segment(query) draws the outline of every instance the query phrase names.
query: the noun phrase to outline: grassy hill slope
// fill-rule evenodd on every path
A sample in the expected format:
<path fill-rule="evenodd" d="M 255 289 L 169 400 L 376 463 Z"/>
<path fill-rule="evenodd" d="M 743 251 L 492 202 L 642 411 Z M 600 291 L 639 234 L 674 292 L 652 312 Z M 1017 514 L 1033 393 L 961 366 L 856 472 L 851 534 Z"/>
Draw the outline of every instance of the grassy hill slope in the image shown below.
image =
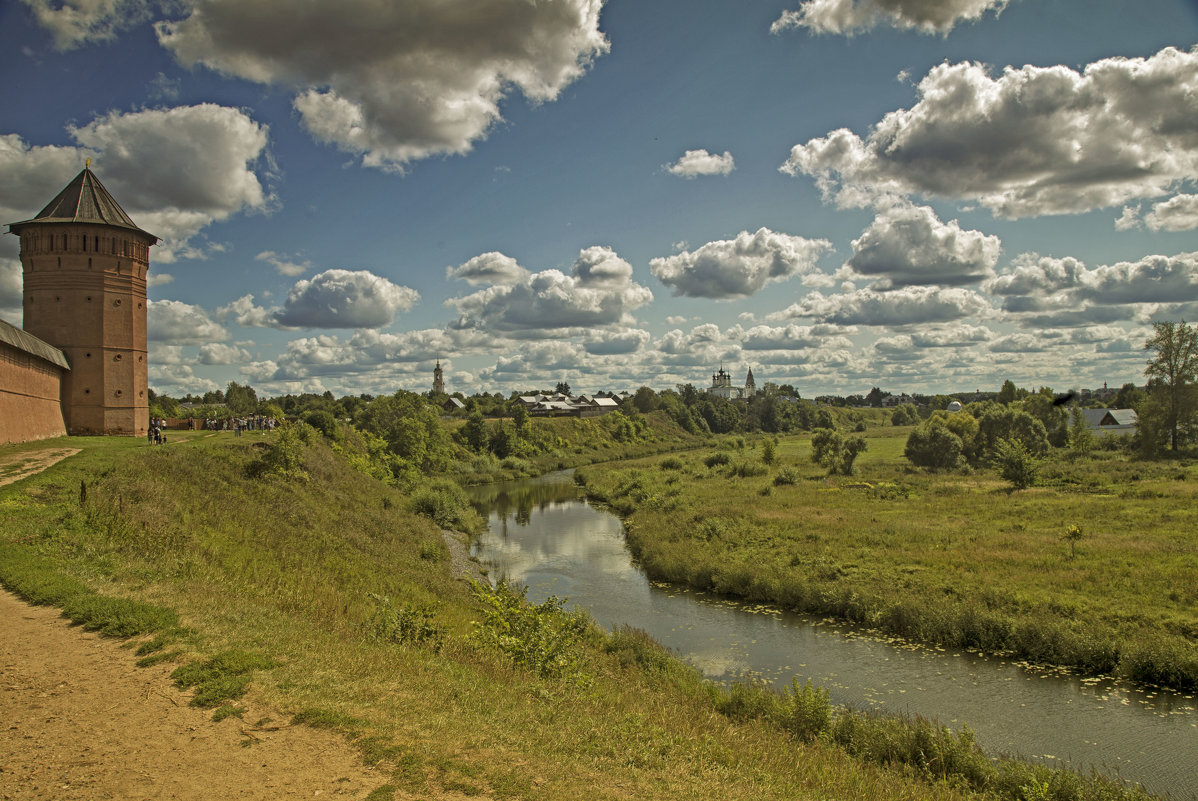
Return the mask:
<path fill-rule="evenodd" d="M 137 639 L 144 660 L 175 660 L 179 682 L 193 686 L 216 715 L 239 714 L 238 695 L 246 690 L 299 721 L 342 731 L 390 776 L 371 799 L 426 797 L 709 799 L 831 798 L 946 799 L 974 797 L 970 782 L 988 797 L 1131 798 L 1107 785 L 1083 785 L 1040 769 L 998 770 L 967 741 L 926 723 L 913 734 L 889 729 L 864 743 L 875 751 L 857 759 L 826 737 L 803 736 L 803 715 L 822 712 L 818 693 L 798 691 L 790 698 L 705 686 L 697 675 L 635 631 L 607 633 L 549 603 L 530 609 L 514 595 L 475 590 L 453 577 L 438 526 L 415 512 L 420 488 L 408 494 L 358 472 L 318 438 L 196 436 L 174 436 L 165 448 L 124 439 L 71 439 L 83 452 L 39 474 L 0 489 L 0 583 L 35 602 L 57 604 L 86 626 Z M 917 748 L 923 762 L 903 761 L 902 752 Z"/>

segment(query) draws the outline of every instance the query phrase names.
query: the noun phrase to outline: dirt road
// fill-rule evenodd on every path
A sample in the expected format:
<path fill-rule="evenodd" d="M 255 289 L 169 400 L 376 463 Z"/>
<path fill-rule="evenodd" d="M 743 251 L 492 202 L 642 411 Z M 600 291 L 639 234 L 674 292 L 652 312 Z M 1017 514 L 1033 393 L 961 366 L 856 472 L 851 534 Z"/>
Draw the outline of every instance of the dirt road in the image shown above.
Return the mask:
<path fill-rule="evenodd" d="M 30 606 L 0 589 L 0 800 L 54 799 L 58 801 L 112 799 L 258 799 L 363 798 L 388 778 L 366 768 L 346 741 L 337 735 L 303 726 L 290 726 L 284 717 L 249 702 L 244 718 L 211 723 L 211 712 L 190 707 L 187 695 L 175 689 L 168 677 L 173 664 L 138 669 L 132 649 L 121 647 L 121 641 L 85 632 L 61 618 L 56 609 Z"/>

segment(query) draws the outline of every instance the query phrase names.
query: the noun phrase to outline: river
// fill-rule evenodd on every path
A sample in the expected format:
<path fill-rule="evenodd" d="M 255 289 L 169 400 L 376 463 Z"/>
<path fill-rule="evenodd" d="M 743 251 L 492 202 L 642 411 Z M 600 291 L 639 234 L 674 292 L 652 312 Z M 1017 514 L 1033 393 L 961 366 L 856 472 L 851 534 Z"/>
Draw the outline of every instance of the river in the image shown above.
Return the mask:
<path fill-rule="evenodd" d="M 641 628 L 716 681 L 736 680 L 750 674 L 782 687 L 794 677 L 826 688 L 835 703 L 931 718 L 954 727 L 968 724 L 989 754 L 1004 753 L 1088 772 L 1094 770 L 1142 784 L 1149 791 L 1182 799 L 1198 799 L 1198 703 L 1193 695 L 1137 688 L 1109 679 L 1086 679 L 967 652 L 912 645 L 843 625 L 650 582 L 633 561 L 618 517 L 581 501 L 567 471 L 535 479 L 473 488 L 471 497 L 490 525 L 471 550 L 490 569 L 491 575 L 529 586 L 528 599 L 537 603 L 551 594 L 566 598 L 608 629 L 621 623 Z"/>

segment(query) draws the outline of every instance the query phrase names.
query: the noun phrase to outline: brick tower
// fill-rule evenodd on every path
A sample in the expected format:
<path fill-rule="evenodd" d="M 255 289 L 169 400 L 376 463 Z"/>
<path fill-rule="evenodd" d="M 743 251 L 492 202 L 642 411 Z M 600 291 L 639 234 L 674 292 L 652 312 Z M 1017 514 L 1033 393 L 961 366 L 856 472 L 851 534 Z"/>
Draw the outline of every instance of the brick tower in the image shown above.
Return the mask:
<path fill-rule="evenodd" d="M 146 282 L 150 249 L 159 239 L 136 226 L 88 166 L 33 219 L 8 225 L 10 232 L 20 237 L 20 254 L 23 270 L 23 330 L 64 351 L 71 368 L 62 381 L 61 398 L 64 421 L 69 434 L 145 435 L 148 425 L 147 303 Z"/>

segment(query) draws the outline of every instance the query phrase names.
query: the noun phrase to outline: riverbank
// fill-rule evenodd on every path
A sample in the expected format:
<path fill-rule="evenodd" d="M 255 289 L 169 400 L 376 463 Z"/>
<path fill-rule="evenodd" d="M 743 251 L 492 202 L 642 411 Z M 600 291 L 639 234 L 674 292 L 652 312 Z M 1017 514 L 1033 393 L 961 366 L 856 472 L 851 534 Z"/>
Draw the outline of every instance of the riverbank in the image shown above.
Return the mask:
<path fill-rule="evenodd" d="M 1198 686 L 1198 589 L 1195 578 L 1198 483 L 1194 467 L 1174 463 L 1130 462 L 1120 455 L 1101 452 L 1086 460 L 1052 462 L 1044 466 L 1045 486 L 1016 492 L 991 473 L 933 474 L 911 469 L 900 455 L 908 429 L 881 428 L 867 431 L 868 450 L 858 458 L 856 476 L 832 478 L 812 462 L 809 436 L 783 438 L 768 464 L 762 447 L 708 449 L 683 455 L 584 468 L 578 478 L 591 498 L 606 503 L 626 519 L 629 546 L 650 577 L 810 614 L 829 615 L 918 641 L 1006 655 L 1095 675 L 1116 674 L 1138 683 L 1190 690 Z M 1062 537 L 1073 526 L 1080 528 L 1082 540 L 1070 545 Z"/>
<path fill-rule="evenodd" d="M 778 799 L 807 795 L 870 799 L 962 799 L 1039 792 L 1043 798 L 1134 799 L 1143 795 L 1022 764 L 1000 773 L 969 741 L 935 728 L 880 730 L 877 738 L 850 738 L 873 752 L 854 756 L 829 734 L 809 737 L 786 717 L 798 701 L 756 690 L 716 690 L 636 631 L 608 633 L 547 603 L 532 608 L 454 580 L 440 526 L 417 513 L 419 489 L 407 494 L 362 475 L 317 437 L 291 436 L 284 431 L 264 437 L 179 437 L 163 448 L 126 440 L 72 440 L 81 453 L 0 490 L 0 583 L 31 601 L 59 606 L 84 626 L 131 638 L 138 664 L 168 666 L 174 683 L 195 688 L 192 698 L 214 722 L 240 717 L 248 723 L 265 706 L 288 722 L 336 731 L 383 777 L 368 798 L 521 798 Z M 981 784 L 970 787 L 950 763 L 972 766 Z"/>

